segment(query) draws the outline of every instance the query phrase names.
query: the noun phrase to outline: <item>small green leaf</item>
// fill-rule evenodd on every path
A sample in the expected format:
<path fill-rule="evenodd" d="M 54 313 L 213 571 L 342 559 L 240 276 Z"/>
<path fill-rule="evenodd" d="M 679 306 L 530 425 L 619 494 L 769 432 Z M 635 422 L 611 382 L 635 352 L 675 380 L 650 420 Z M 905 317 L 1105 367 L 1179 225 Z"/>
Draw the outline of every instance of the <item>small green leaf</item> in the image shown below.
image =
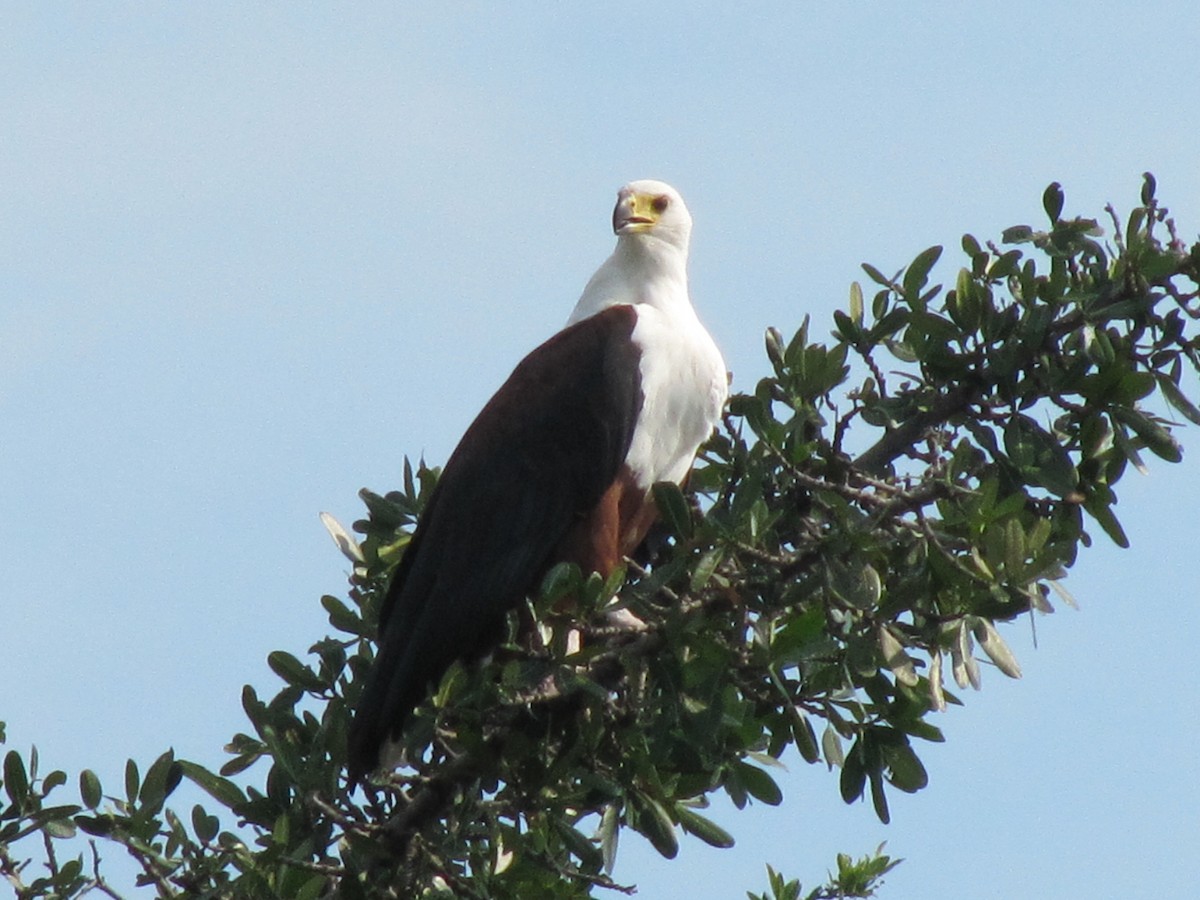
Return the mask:
<path fill-rule="evenodd" d="M 698 814 L 684 803 L 680 802 L 675 804 L 675 813 L 682 827 L 689 833 L 694 835 L 711 846 L 722 849 L 727 849 L 733 847 L 735 843 L 734 838 L 726 831 L 707 818 Z"/>
<path fill-rule="evenodd" d="M 128 759 L 125 767 L 124 778 L 127 801 L 131 804 L 136 803 L 139 794 L 140 782 L 139 770 L 136 762 L 132 759 Z"/>
<path fill-rule="evenodd" d="M 769 359 L 777 372 L 782 370 L 785 365 L 785 345 L 781 334 L 775 327 L 768 327 L 764 335 L 765 348 Z"/>
<path fill-rule="evenodd" d="M 221 775 L 226 776 L 231 776 L 246 770 L 256 762 L 264 755 L 264 751 L 257 751 L 240 754 L 223 764 L 219 770 Z"/>
<path fill-rule="evenodd" d="M 1022 677 L 1020 666 L 1011 650 L 1001 637 L 991 621 L 984 618 L 976 618 L 973 627 L 974 636 L 979 645 L 993 662 L 1003 673 L 1012 678 L 1017 679 Z"/>
<path fill-rule="evenodd" d="M 1022 255 L 1021 251 L 1013 249 L 993 259 L 987 271 L 987 275 L 990 280 L 997 281 L 1008 277 L 1016 272 Z M 1027 228 L 1027 226 L 1018 226 L 1022 228 Z"/>
<path fill-rule="evenodd" d="M 670 859 L 674 858 L 678 852 L 678 838 L 676 834 L 674 824 L 666 811 L 658 801 L 647 795 L 639 792 L 635 795 L 638 799 L 635 829 L 649 840 L 658 852 L 664 857 Z"/>
<path fill-rule="evenodd" d="M 793 708 L 792 734 L 797 748 L 802 758 L 808 763 L 816 763 L 820 758 L 820 752 L 817 745 L 816 735 L 809 717 L 798 707 Z M 778 760 L 771 760 L 778 765 Z"/>
<path fill-rule="evenodd" d="M 362 619 L 348 608 L 340 599 L 331 595 L 324 595 L 321 599 L 321 603 L 328 614 L 330 624 L 336 629 L 360 637 L 364 632 L 364 627 Z"/>
<path fill-rule="evenodd" d="M 960 621 L 957 625 L 954 642 L 951 646 L 952 671 L 957 685 L 964 689 L 969 685 L 976 690 L 980 689 L 981 681 L 978 663 L 973 656 L 973 643 L 970 630 L 965 621 Z"/>
<path fill-rule="evenodd" d="M 589 838 L 568 822 L 556 818 L 553 822 L 556 830 L 571 854 L 581 861 L 586 868 L 591 869 L 599 867 L 602 863 L 602 853 Z"/>
<path fill-rule="evenodd" d="M 928 279 L 929 273 L 940 257 L 942 250 L 942 246 L 933 246 L 921 252 L 913 261 L 904 274 L 903 283 L 905 298 L 911 303 L 917 300 Z"/>
<path fill-rule="evenodd" d="M 102 792 L 101 783 L 97 775 L 91 769 L 83 769 L 80 774 L 79 778 L 81 799 L 85 806 L 94 810 L 102 800 Z"/>
<path fill-rule="evenodd" d="M 541 596 L 548 601 L 556 602 L 570 596 L 577 597 L 582 591 L 584 583 L 582 574 L 578 564 L 571 562 L 562 562 L 554 565 L 543 577 L 540 592 Z"/>
<path fill-rule="evenodd" d="M 982 308 L 971 273 L 963 267 L 958 274 L 954 291 L 947 301 L 947 310 L 956 324 L 965 331 L 975 331 L 979 326 Z"/>
<path fill-rule="evenodd" d="M 855 281 L 851 283 L 849 294 L 849 314 L 852 321 L 856 326 L 861 326 L 864 318 L 864 298 L 862 288 L 859 282 Z"/>
<path fill-rule="evenodd" d="M 928 775 L 923 765 L 907 741 L 896 743 L 884 743 L 881 748 L 883 759 L 890 772 L 890 782 L 899 789 L 908 793 L 913 793 L 928 786 Z"/>
<path fill-rule="evenodd" d="M 106 814 L 95 816 L 76 815 L 74 819 L 75 824 L 86 833 L 98 837 L 106 837 L 112 833 L 116 825 L 115 821 L 111 815 Z"/>
<path fill-rule="evenodd" d="M 857 345 L 861 339 L 861 333 L 860 328 L 849 315 L 839 310 L 835 310 L 833 314 L 836 327 L 836 336 L 853 345 Z"/>
<path fill-rule="evenodd" d="M 1064 194 L 1061 185 L 1057 182 L 1052 182 L 1045 190 L 1043 197 L 1043 206 L 1052 225 L 1056 223 L 1061 216 L 1064 203 Z"/>
<path fill-rule="evenodd" d="M 83 863 L 81 858 L 76 858 L 67 861 L 62 864 L 60 868 L 60 880 L 68 884 L 78 878 L 82 873 Z M 74 826 L 71 827 L 72 837 L 74 834 Z"/>
<path fill-rule="evenodd" d="M 1011 418 L 1004 432 L 1005 451 L 1024 479 L 1046 488 L 1060 497 L 1073 493 L 1078 483 L 1078 473 L 1069 455 L 1057 439 L 1027 415 L 1016 415 Z"/>
<path fill-rule="evenodd" d="M 1085 499 L 1083 506 L 1086 511 L 1097 521 L 1115 544 L 1123 549 L 1130 546 L 1128 538 L 1107 501 L 1095 493 Z"/>
<path fill-rule="evenodd" d="M 3 767 L 4 786 L 13 806 L 19 809 L 22 808 L 29 793 L 29 782 L 24 762 L 18 751 L 10 750 L 5 757 Z"/>
<path fill-rule="evenodd" d="M 840 792 L 845 803 L 850 804 L 861 797 L 865 788 L 867 777 L 863 756 L 862 741 L 861 736 L 853 744 L 849 753 L 845 755 L 839 781 Z"/>
<path fill-rule="evenodd" d="M 1149 450 L 1168 462 L 1176 463 L 1182 461 L 1182 448 L 1170 432 L 1147 415 L 1139 410 L 1126 407 L 1115 407 L 1113 411 L 1114 416 L 1133 430 Z"/>
<path fill-rule="evenodd" d="M 884 824 L 890 824 L 890 813 L 887 802 L 882 773 L 876 770 L 869 772 L 872 803 L 878 818 Z"/>
<path fill-rule="evenodd" d="M 1143 206 L 1150 206 L 1153 202 L 1155 198 L 1156 188 L 1156 180 L 1154 175 L 1148 171 L 1143 174 L 1143 186 L 1141 192 L 1141 202 Z"/>
<path fill-rule="evenodd" d="M 887 626 L 880 626 L 878 630 L 878 637 L 880 650 L 884 663 L 891 671 L 898 682 L 908 687 L 915 687 L 919 681 L 919 677 L 916 673 L 912 659 L 908 655 L 899 641 Z"/>
<path fill-rule="evenodd" d="M 1117 357 L 1110 337 L 1106 329 L 1087 324 L 1083 327 L 1084 341 L 1084 351 L 1086 356 L 1099 367 L 1104 367 L 1112 364 Z"/>
<path fill-rule="evenodd" d="M 882 581 L 877 571 L 869 564 L 864 564 L 860 568 L 841 565 L 833 565 L 828 568 L 830 587 L 837 596 L 846 603 L 860 609 L 872 609 L 879 601 L 882 594 Z"/>
<path fill-rule="evenodd" d="M 943 664 L 943 658 L 940 651 L 933 649 L 930 654 L 930 668 L 928 676 L 930 704 L 935 711 L 942 712 L 946 710 L 946 704 L 942 674 Z"/>
<path fill-rule="evenodd" d="M 182 773 L 174 759 L 173 751 L 168 750 L 157 758 L 148 770 L 139 792 L 139 800 L 143 805 L 155 808 L 159 807 L 178 785 L 182 777 Z"/>
<path fill-rule="evenodd" d="M 59 839 L 70 839 L 76 836 L 77 827 L 74 821 L 69 817 L 79 812 L 80 808 L 76 806 L 49 808 L 39 813 L 39 818 L 42 822 L 41 827 L 48 836 Z M 44 816 L 44 820 L 40 819 Z"/>
<path fill-rule="evenodd" d="M 324 691 L 327 686 L 313 671 L 303 664 L 293 655 L 285 651 L 273 651 L 268 656 L 267 660 L 270 667 L 285 683 L 309 691 L 317 693 Z"/>
<path fill-rule="evenodd" d="M 1025 568 L 1026 551 L 1025 532 L 1017 518 L 1013 517 L 1007 520 L 1003 529 L 1003 541 L 1005 566 L 1011 578 L 1018 579 L 1023 575 Z"/>
<path fill-rule="evenodd" d="M 209 843 L 215 839 L 219 831 L 220 822 L 218 818 L 209 814 L 201 805 L 195 804 L 192 811 L 192 822 L 194 831 L 198 839 L 204 843 Z"/>
<path fill-rule="evenodd" d="M 695 564 L 689 586 L 694 593 L 706 587 L 717 569 L 724 558 L 724 551 L 719 547 L 714 547 L 704 553 Z"/>
<path fill-rule="evenodd" d="M 840 737 L 832 725 L 827 724 L 822 735 L 821 744 L 825 759 L 829 768 L 840 767 L 844 764 L 845 759 Z"/>
<path fill-rule="evenodd" d="M 1186 396 L 1171 377 L 1165 374 L 1158 376 L 1158 383 L 1168 403 L 1187 419 L 1194 424 L 1200 425 L 1200 410 Z"/>
<path fill-rule="evenodd" d="M 761 769 L 743 762 L 739 762 L 734 765 L 735 776 L 748 793 L 761 802 L 774 806 L 778 805 L 782 802 L 783 796 L 782 791 L 774 780 L 768 773 Z"/>
<path fill-rule="evenodd" d="M 183 774 L 225 806 L 234 811 L 246 803 L 246 799 L 240 788 L 235 784 L 227 779 L 217 775 L 197 764 L 186 760 L 182 760 L 178 763 Z"/>
<path fill-rule="evenodd" d="M 307 879 L 294 895 L 295 900 L 314 900 L 327 894 L 329 887 L 329 881 L 328 876 L 321 874 L 316 874 Z"/>
<path fill-rule="evenodd" d="M 654 484 L 652 489 L 657 510 L 670 529 L 685 540 L 692 538 L 694 527 L 690 507 L 679 485 L 672 482 L 659 482 Z"/>
<path fill-rule="evenodd" d="M 619 841 L 620 810 L 616 803 L 611 803 L 606 806 L 602 816 L 599 831 L 600 846 L 605 874 L 611 874 L 615 865 Z"/>
<path fill-rule="evenodd" d="M 335 517 L 328 513 L 322 511 L 319 516 L 322 523 L 340 551 L 352 564 L 359 565 L 366 561 L 356 540 L 341 524 Z"/>
<path fill-rule="evenodd" d="M 893 280 L 886 277 L 877 269 L 873 266 L 867 263 L 862 263 L 861 266 L 868 276 L 879 285 L 890 288 L 894 284 Z"/>

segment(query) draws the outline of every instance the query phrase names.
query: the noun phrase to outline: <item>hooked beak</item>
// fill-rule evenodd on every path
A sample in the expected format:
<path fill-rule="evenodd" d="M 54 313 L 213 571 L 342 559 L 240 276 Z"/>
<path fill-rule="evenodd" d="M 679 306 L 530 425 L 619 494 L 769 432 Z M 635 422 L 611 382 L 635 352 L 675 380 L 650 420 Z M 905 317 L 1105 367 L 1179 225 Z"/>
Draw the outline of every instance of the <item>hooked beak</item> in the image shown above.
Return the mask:
<path fill-rule="evenodd" d="M 649 232 L 659 219 L 659 213 L 655 208 L 655 197 L 632 191 L 622 190 L 618 195 L 617 203 L 613 213 L 613 231 L 618 236 L 630 234 Z"/>

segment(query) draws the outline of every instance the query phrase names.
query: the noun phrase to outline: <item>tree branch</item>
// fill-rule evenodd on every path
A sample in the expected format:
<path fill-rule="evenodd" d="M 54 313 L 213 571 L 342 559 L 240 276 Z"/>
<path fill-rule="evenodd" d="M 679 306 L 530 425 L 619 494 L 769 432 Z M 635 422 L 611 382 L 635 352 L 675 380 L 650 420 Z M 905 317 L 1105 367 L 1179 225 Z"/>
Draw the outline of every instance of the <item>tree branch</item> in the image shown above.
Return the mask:
<path fill-rule="evenodd" d="M 945 422 L 956 413 L 963 411 L 975 400 L 979 398 L 990 385 L 986 381 L 971 385 L 962 384 L 943 395 L 927 410 L 912 417 L 886 433 L 882 438 L 852 461 L 854 466 L 867 472 L 883 473 L 888 465 L 919 441 L 924 433 L 932 426 Z"/>

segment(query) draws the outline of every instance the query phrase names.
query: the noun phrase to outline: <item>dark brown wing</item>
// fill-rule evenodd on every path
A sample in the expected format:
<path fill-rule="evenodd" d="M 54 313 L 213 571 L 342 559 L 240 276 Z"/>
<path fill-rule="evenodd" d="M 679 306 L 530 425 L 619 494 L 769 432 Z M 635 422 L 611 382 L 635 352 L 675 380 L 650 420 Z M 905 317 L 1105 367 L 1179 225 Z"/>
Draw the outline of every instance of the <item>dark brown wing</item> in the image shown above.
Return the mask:
<path fill-rule="evenodd" d="M 553 552 L 576 520 L 588 514 L 616 477 L 628 451 L 641 402 L 638 355 L 630 337 L 637 317 L 631 306 L 615 306 L 563 330 L 529 354 L 472 423 L 446 465 L 389 588 L 381 614 L 377 657 L 358 705 L 349 738 L 349 774 L 356 781 L 378 766 L 381 744 L 398 736 L 408 715 L 456 658 L 482 652 L 498 636 L 505 614 L 519 603 L 555 561 Z"/>

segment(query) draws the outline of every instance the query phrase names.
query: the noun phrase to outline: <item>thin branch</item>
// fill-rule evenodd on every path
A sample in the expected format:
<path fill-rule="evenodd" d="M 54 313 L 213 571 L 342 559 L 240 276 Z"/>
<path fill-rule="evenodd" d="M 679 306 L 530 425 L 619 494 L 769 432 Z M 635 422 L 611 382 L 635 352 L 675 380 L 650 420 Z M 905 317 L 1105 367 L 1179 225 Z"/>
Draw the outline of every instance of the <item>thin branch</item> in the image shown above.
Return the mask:
<path fill-rule="evenodd" d="M 89 840 L 89 843 L 93 858 L 92 868 L 93 876 L 93 883 L 90 889 L 97 890 L 115 900 L 123 900 L 120 894 L 111 888 L 103 877 L 100 872 L 100 862 L 101 860 L 95 840 Z"/>
<path fill-rule="evenodd" d="M 284 865 L 336 878 L 340 878 L 346 875 L 347 869 L 340 864 L 315 862 L 294 857 L 285 857 L 281 860 Z"/>
<path fill-rule="evenodd" d="M 929 428 L 945 422 L 955 414 L 963 411 L 986 390 L 987 382 L 972 384 L 963 384 L 941 396 L 929 409 L 915 415 L 888 432 L 877 442 L 853 461 L 854 467 L 868 472 L 883 472 L 887 466 L 917 443 Z"/>
<path fill-rule="evenodd" d="M 0 874 L 4 875 L 6 879 L 14 889 L 18 897 L 23 896 L 28 889 L 21 879 L 21 872 L 28 865 L 28 861 L 17 864 L 9 854 L 7 845 L 0 843 Z"/>
<path fill-rule="evenodd" d="M 156 861 L 151 859 L 148 852 L 125 843 L 126 850 L 137 862 L 156 888 L 160 897 L 167 898 L 173 898 L 179 896 L 174 887 L 169 880 L 166 873 L 162 872 Z"/>
<path fill-rule="evenodd" d="M 637 892 L 636 886 L 628 886 L 619 884 L 606 875 L 595 875 L 584 872 L 576 868 L 561 865 L 551 857 L 545 854 L 537 854 L 537 858 L 544 864 L 556 871 L 561 877 L 585 882 L 595 886 L 619 892 L 630 896 Z"/>

